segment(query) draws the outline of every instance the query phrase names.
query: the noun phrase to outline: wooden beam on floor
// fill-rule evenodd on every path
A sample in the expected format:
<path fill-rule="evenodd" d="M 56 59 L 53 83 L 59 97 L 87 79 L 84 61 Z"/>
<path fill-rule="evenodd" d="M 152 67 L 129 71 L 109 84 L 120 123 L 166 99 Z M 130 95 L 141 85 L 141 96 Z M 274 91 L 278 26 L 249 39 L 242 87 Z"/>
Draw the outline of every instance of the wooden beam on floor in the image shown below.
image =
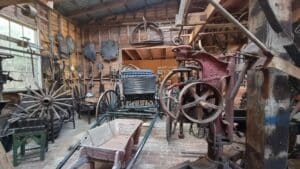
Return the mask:
<path fill-rule="evenodd" d="M 192 32 L 189 40 L 189 44 L 193 44 L 191 43 L 197 38 L 199 33 L 202 31 L 205 26 L 205 25 L 207 22 L 213 15 L 216 11 L 214 6 L 210 4 L 209 4 L 205 10 L 204 12 L 206 13 L 206 20 L 205 24 L 201 25 L 199 25 L 195 26 L 195 27 Z M 216 2 L 220 3 L 221 0 L 216 0 Z"/>

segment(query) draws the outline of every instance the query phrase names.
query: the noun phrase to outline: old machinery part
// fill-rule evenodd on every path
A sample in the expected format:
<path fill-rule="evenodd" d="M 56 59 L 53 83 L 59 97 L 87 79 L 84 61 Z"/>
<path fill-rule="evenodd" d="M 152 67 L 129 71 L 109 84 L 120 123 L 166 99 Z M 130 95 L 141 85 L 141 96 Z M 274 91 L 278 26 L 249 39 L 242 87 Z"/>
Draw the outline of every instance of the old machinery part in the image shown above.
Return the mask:
<path fill-rule="evenodd" d="M 135 95 L 142 95 L 142 96 L 146 95 L 150 95 L 154 96 L 156 92 L 156 77 L 152 71 L 150 70 L 127 70 L 121 72 L 121 77 L 123 84 L 123 89 L 125 97 L 127 97 Z"/>
<path fill-rule="evenodd" d="M 56 39 L 57 37 L 57 39 L 59 46 L 59 53 L 61 58 L 68 58 L 70 56 L 69 53 L 67 42 L 66 40 L 61 33 L 58 33 Z"/>
<path fill-rule="evenodd" d="M 96 116 L 97 118 L 102 115 L 108 112 L 113 112 L 118 110 L 121 106 L 120 96 L 115 92 L 117 91 L 111 90 L 106 90 L 99 98 L 96 107 Z"/>
<path fill-rule="evenodd" d="M 85 57 L 90 61 L 94 62 L 96 59 L 96 54 L 95 45 L 92 43 L 90 42 L 86 44 L 83 50 L 84 50 L 83 52 Z"/>
<path fill-rule="evenodd" d="M 186 84 L 185 83 L 192 79 L 189 79 L 189 74 L 191 74 L 192 70 L 193 69 L 185 68 L 181 68 L 177 69 L 174 69 L 167 74 L 163 80 L 160 86 L 159 91 L 159 97 L 160 105 L 164 113 L 165 113 L 173 119 L 175 120 L 178 119 L 180 111 L 179 109 L 170 110 L 167 104 L 169 100 L 170 99 L 171 99 L 176 103 L 178 104 L 179 100 L 179 98 L 171 95 L 168 95 L 169 91 L 173 89 L 174 88 L 184 88 L 182 87 Z"/>
<path fill-rule="evenodd" d="M 101 44 L 101 54 L 102 58 L 106 61 L 112 61 L 117 59 L 119 55 L 119 47 L 118 42 L 117 42 L 113 40 L 108 40 L 106 41 L 102 41 Z"/>
<path fill-rule="evenodd" d="M 27 16 L 31 18 L 35 18 L 38 14 L 38 13 L 37 9 L 30 5 L 26 4 L 24 5 L 22 5 L 21 8 L 21 13 L 25 16 Z"/>
<path fill-rule="evenodd" d="M 26 88 L 30 94 L 26 94 L 20 93 L 20 96 L 22 96 L 21 104 L 16 106 L 25 113 L 27 117 L 32 118 L 37 118 L 58 119 L 64 119 L 69 117 L 69 113 L 66 109 L 72 107 L 72 105 L 68 103 L 74 99 L 70 96 L 72 91 L 68 90 L 64 91 L 65 87 L 64 85 L 63 85 L 56 89 L 57 85 L 55 84 L 58 82 L 54 82 L 52 86 L 48 88 L 42 89 L 36 82 L 35 84 L 38 89 L 38 91 L 36 91 L 30 88 Z"/>
<path fill-rule="evenodd" d="M 195 123 L 203 124 L 207 124 L 214 121 L 224 110 L 224 104 L 223 99 L 220 93 L 216 88 L 209 84 L 202 82 L 193 82 L 188 84 L 184 87 L 180 93 L 179 98 L 180 109 L 184 116 L 191 121 Z M 197 113 L 196 117 L 195 114 L 191 114 L 190 112 L 195 113 Z M 196 111 L 190 111 L 194 109 Z"/>
<path fill-rule="evenodd" d="M 172 39 L 172 43 L 177 46 L 182 45 L 183 45 L 183 41 L 184 42 L 182 38 L 177 36 L 173 38 Z"/>
<path fill-rule="evenodd" d="M 75 44 L 75 43 L 73 39 L 69 34 L 66 38 L 66 42 L 68 49 L 68 53 L 71 54 L 71 53 L 75 52 L 76 45 Z"/>
<path fill-rule="evenodd" d="M 143 23 L 141 23 L 138 25 L 136 27 L 133 31 L 131 36 L 130 43 L 132 45 L 139 45 L 143 46 L 152 45 L 160 45 L 164 43 L 164 39 L 162 30 L 159 27 L 159 26 L 152 22 L 146 22 L 146 21 Z M 147 37 L 152 37 L 149 39 L 141 41 L 137 40 L 139 35 L 140 30 L 141 31 L 145 31 Z M 154 37 L 159 37 L 156 39 L 152 38 Z M 151 35 L 148 35 L 148 33 L 150 34 L 152 31 L 152 33 Z"/>

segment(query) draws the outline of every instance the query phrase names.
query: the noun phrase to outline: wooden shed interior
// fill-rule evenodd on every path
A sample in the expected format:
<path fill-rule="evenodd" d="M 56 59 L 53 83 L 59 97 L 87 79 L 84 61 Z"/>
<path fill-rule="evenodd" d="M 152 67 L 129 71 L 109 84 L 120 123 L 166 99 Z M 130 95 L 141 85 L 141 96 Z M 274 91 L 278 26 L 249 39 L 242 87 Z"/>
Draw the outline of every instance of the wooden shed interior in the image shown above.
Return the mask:
<path fill-rule="evenodd" d="M 300 86 L 300 0 L 294 0 L 0 0 L 0 141 L 0 169 L 80 168 L 147 169 L 158 169 L 162 168 L 181 169 L 300 169 Z M 37 152 L 39 158 L 31 162 L 33 150 L 35 143 L 39 146 Z"/>

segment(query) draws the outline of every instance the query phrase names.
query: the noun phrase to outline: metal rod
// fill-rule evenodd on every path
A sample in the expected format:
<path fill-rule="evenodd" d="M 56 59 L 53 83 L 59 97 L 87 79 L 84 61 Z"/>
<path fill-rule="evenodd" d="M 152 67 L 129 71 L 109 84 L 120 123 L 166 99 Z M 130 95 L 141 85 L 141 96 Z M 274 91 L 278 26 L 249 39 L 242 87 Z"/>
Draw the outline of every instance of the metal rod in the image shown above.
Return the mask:
<path fill-rule="evenodd" d="M 56 168 L 57 169 L 61 169 L 70 158 L 80 147 L 80 141 L 78 141 L 69 152 L 64 158 L 58 165 Z M 90 129 L 92 129 L 101 124 L 101 122 L 107 118 L 107 117 L 108 116 L 104 115 L 92 125 Z"/>
<path fill-rule="evenodd" d="M 265 46 L 265 44 L 260 41 L 257 37 L 244 26 L 235 18 L 219 3 L 218 3 L 214 0 L 208 0 L 208 2 L 210 2 L 225 18 L 237 26 L 241 31 L 245 33 L 248 37 L 252 41 L 265 53 L 269 54 L 271 53 L 269 49 Z"/>
<path fill-rule="evenodd" d="M 144 135 L 143 139 L 140 144 L 134 156 L 131 160 L 126 168 L 127 169 L 132 169 L 139 156 L 143 149 L 143 148 L 151 133 L 153 128 L 156 121 L 159 116 L 159 112 L 158 114 L 157 112 L 155 116 L 151 122 L 151 123 L 145 134 L 145 137 Z"/>
<path fill-rule="evenodd" d="M 233 99 L 234 99 L 237 94 L 241 84 L 242 83 L 247 72 L 249 66 L 249 62 L 248 61 L 246 62 L 245 63 L 242 69 L 242 70 L 239 75 L 234 87 L 233 88 L 232 93 L 231 91 L 230 98 Z"/>

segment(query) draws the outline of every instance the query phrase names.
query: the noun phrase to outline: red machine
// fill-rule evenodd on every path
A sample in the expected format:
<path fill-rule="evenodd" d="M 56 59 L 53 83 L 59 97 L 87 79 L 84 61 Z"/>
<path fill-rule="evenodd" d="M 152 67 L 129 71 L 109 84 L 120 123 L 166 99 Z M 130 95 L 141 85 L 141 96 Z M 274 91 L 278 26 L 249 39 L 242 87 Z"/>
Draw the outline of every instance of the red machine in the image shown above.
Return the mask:
<path fill-rule="evenodd" d="M 223 161 L 223 145 L 232 143 L 233 138 L 234 118 L 234 98 L 245 74 L 236 80 L 235 75 L 235 57 L 228 57 L 226 62 L 219 59 L 207 53 L 193 50 L 190 46 L 186 46 L 175 47 L 172 51 L 176 53 L 179 65 L 178 69 L 172 70 L 164 79 L 160 87 L 159 95 L 162 109 L 167 114 L 167 139 L 169 139 L 178 121 L 180 125 L 180 132 L 179 137 L 183 137 L 183 122 L 188 122 L 195 123 L 202 127 L 208 128 L 207 143 L 208 141 L 208 158 L 214 161 Z"/>

